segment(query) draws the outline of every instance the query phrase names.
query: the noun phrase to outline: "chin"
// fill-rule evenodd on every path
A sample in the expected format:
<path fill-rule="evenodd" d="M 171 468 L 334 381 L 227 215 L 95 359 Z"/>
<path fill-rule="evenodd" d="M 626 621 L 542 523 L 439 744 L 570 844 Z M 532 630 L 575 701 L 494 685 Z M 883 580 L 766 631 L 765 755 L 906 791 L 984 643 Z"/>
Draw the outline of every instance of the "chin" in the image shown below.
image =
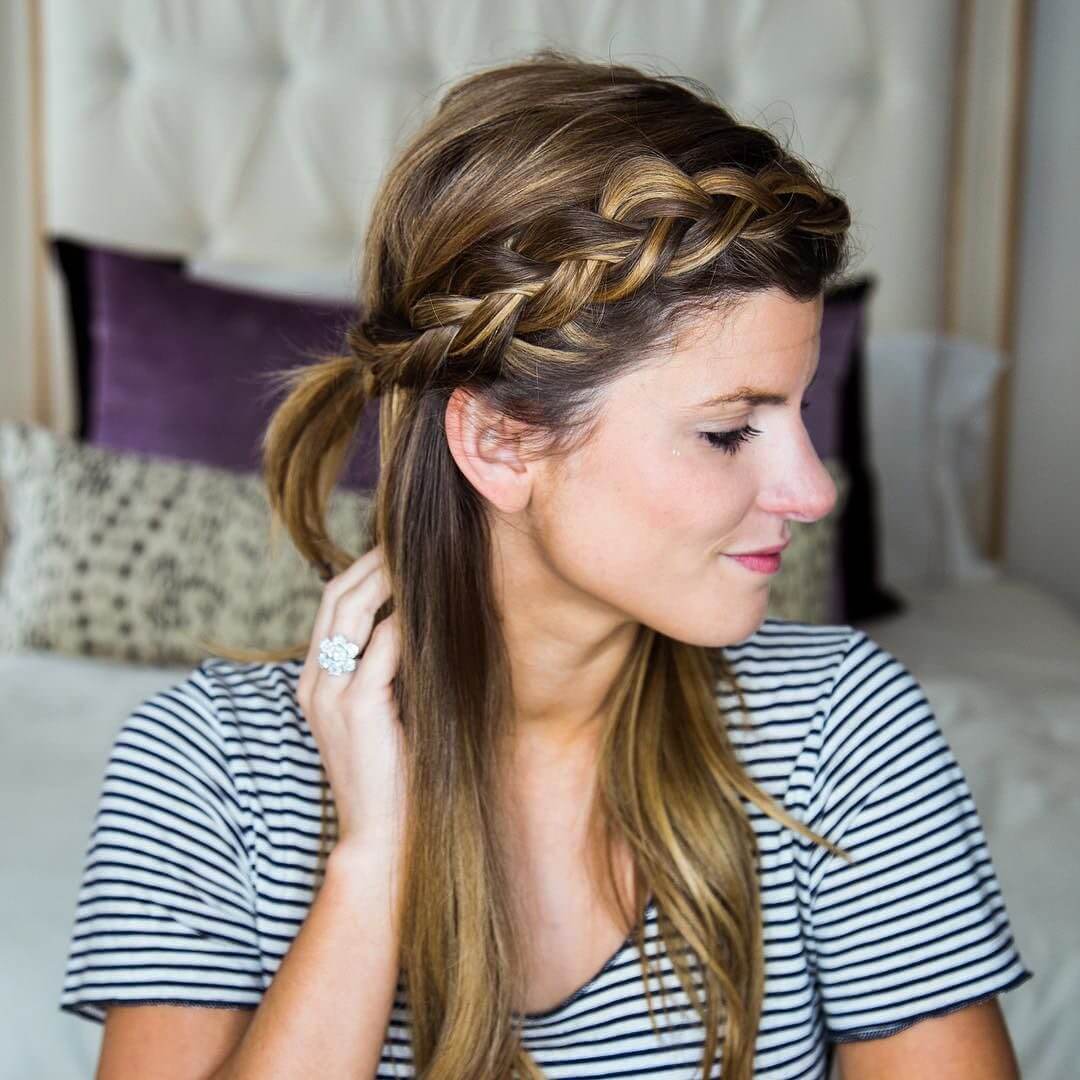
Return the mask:
<path fill-rule="evenodd" d="M 667 635 L 685 643 L 710 648 L 716 648 L 741 642 L 757 631 L 763 623 L 767 614 L 767 602 L 759 604 L 744 604 L 738 613 L 729 612 L 722 625 L 717 625 L 714 621 L 711 625 L 694 627 L 685 626 Z"/>
<path fill-rule="evenodd" d="M 733 613 L 726 628 L 726 640 L 717 644 L 732 644 L 740 642 L 754 634 L 761 626 L 767 617 L 768 609 L 769 589 L 762 589 L 758 598 L 745 602 L 737 615 Z"/>
<path fill-rule="evenodd" d="M 735 644 L 741 642 L 755 633 L 763 623 L 765 618 L 765 609 L 763 608 L 761 614 L 757 616 L 748 616 L 730 628 L 723 641 L 716 644 L 720 645 Z"/>

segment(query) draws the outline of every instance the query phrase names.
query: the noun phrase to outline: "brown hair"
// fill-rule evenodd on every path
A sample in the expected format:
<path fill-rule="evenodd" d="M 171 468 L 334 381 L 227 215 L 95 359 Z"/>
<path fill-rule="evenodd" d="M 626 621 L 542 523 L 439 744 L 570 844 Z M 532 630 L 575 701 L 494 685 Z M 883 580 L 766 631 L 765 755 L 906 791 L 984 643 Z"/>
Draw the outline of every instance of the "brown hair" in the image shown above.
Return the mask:
<path fill-rule="evenodd" d="M 326 505 L 366 402 L 381 391 L 379 480 L 374 496 L 372 541 L 383 545 L 393 596 L 376 617 L 399 611 L 402 647 L 397 686 L 413 803 L 407 834 L 401 963 L 407 981 L 415 1074 L 434 1080 L 541 1075 L 521 1044 L 515 1003 L 524 999 L 523 955 L 496 796 L 504 765 L 497 751 L 513 714 L 508 661 L 489 578 L 489 524 L 484 500 L 456 467 L 443 426 L 448 397 L 459 386 L 529 432 L 528 452 L 560 458 L 589 437 L 608 384 L 667 348 L 697 312 L 728 311 L 747 295 L 773 287 L 798 300 L 814 300 L 842 272 L 851 253 L 847 204 L 768 131 L 738 122 L 700 83 L 546 49 L 511 63 L 478 70 L 448 88 L 432 117 L 402 146 L 378 190 L 363 252 L 360 316 L 347 331 L 345 353 L 284 373 L 289 391 L 265 433 L 265 474 L 272 506 L 302 555 L 336 573 L 354 560 L 326 531 Z M 591 819 L 606 865 L 604 889 L 642 948 L 644 901 L 652 894 L 668 956 L 706 1031 L 701 1076 L 709 1076 L 720 1045 L 727 1080 L 749 1080 L 762 1007 L 764 967 L 756 840 L 743 799 L 814 842 L 848 856 L 793 818 L 749 779 L 729 742 L 716 694 L 726 686 L 746 703 L 722 651 L 688 645 L 643 626 L 610 695 Z M 632 911 L 614 880 L 612 843 L 631 851 L 637 876 Z M 641 972 L 655 1029 L 648 959 L 643 948 Z M 323 841 L 330 837 L 325 779 Z M 275 657 L 305 655 L 306 642 Z"/>

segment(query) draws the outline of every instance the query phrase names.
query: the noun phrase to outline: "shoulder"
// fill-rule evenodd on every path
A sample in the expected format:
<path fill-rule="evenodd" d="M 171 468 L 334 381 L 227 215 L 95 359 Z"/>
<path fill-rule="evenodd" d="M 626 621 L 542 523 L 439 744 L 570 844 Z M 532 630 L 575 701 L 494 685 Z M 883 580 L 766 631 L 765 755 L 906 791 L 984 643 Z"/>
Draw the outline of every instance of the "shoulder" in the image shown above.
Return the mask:
<path fill-rule="evenodd" d="M 718 683 L 718 703 L 727 718 L 731 736 L 738 744 L 782 742 L 791 753 L 823 728 L 831 711 L 834 691 L 853 655 L 869 640 L 864 632 L 849 625 L 820 625 L 768 617 L 751 636 L 719 650 L 728 670 Z"/>
<path fill-rule="evenodd" d="M 968 800 L 966 781 L 922 685 L 904 663 L 863 630 L 849 625 L 807 624 L 769 617 L 748 639 L 724 648 L 733 682 L 741 692 L 745 710 L 733 688 L 722 689 L 730 736 L 755 779 L 771 781 L 770 792 L 779 795 L 818 833 L 837 840 L 857 829 L 869 829 L 869 815 L 891 806 L 893 813 L 931 797 L 941 800 Z"/>
<path fill-rule="evenodd" d="M 769 616 L 754 633 L 740 642 L 722 648 L 734 681 L 743 692 L 752 713 L 781 703 L 805 705 L 806 711 L 819 713 L 824 721 L 837 721 L 850 714 L 855 698 L 865 706 L 875 704 L 881 694 L 900 689 L 919 690 L 918 683 L 900 660 L 885 649 L 863 630 L 847 624 L 809 624 Z"/>
<path fill-rule="evenodd" d="M 839 673 L 840 667 L 849 652 L 867 638 L 865 632 L 847 624 L 812 624 L 770 616 L 765 619 L 756 631 L 741 641 L 720 649 L 743 691 L 771 690 L 804 687 L 811 682 L 815 685 L 831 685 Z"/>
<path fill-rule="evenodd" d="M 253 663 L 211 656 L 173 683 L 147 697 L 130 713 L 118 736 L 118 743 L 135 738 L 152 739 L 167 752 L 223 763 L 244 753 L 245 746 L 255 740 L 265 745 L 280 742 L 302 725 L 307 730 L 296 700 L 295 689 L 301 665 L 300 661 Z"/>
<path fill-rule="evenodd" d="M 202 698 L 211 703 L 218 714 L 226 716 L 263 711 L 274 714 L 296 709 L 296 688 L 303 662 L 298 659 L 272 662 L 248 662 L 219 657 L 208 657 L 191 673 L 187 681 Z"/>
<path fill-rule="evenodd" d="M 868 746 L 894 734 L 901 725 L 932 725 L 934 721 L 921 687 L 902 663 L 861 629 L 845 624 L 811 624 L 770 617 L 747 639 L 722 648 L 730 676 L 718 683 L 718 702 L 727 720 L 728 734 L 756 780 L 771 779 L 776 793 L 782 792 L 797 802 L 814 801 L 822 785 L 837 777 L 830 764 L 839 762 L 857 746 Z"/>

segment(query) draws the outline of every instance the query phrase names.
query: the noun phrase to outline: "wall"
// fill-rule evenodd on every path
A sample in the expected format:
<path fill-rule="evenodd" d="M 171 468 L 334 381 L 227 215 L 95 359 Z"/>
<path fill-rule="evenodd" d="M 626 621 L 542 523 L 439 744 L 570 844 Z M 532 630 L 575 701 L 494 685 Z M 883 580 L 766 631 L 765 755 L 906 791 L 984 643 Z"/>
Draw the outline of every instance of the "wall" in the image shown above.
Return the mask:
<path fill-rule="evenodd" d="M 1077 556 L 1080 522 L 1080 325 L 1076 295 L 1080 266 L 1080 214 L 1075 197 L 1080 166 L 1080 65 L 1075 61 L 1080 43 L 1080 5 L 1071 0 L 1039 0 L 1035 3 L 1021 212 L 1017 315 L 1009 465 L 1007 475 L 1005 564 L 1009 571 L 1055 591 L 1080 614 L 1080 560 Z"/>
<path fill-rule="evenodd" d="M 28 5 L 22 0 L 0 3 L 0 418 L 30 418 L 34 410 L 30 362 L 33 340 L 32 214 L 30 194 L 29 145 L 29 120 Z"/>

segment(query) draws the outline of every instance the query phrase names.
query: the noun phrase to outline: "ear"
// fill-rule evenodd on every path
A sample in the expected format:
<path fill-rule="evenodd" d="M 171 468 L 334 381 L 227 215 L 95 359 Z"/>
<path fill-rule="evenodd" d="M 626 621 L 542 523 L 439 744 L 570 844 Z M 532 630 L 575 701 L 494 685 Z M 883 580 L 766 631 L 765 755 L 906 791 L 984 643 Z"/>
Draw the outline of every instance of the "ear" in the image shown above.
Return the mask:
<path fill-rule="evenodd" d="M 469 481 L 494 507 L 505 513 L 516 513 L 528 505 L 532 492 L 537 465 L 524 460 L 512 438 L 517 428 L 514 422 L 487 409 L 481 399 L 460 386 L 451 393 L 445 412 L 445 430 L 449 448 L 459 468 Z"/>

